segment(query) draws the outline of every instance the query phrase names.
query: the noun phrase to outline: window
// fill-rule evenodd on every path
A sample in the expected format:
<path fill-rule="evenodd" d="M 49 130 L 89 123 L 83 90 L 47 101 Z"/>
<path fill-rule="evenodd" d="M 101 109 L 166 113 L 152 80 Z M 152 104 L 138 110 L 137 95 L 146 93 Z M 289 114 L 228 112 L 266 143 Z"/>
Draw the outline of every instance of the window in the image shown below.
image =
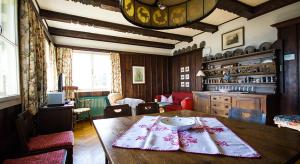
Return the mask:
<path fill-rule="evenodd" d="M 19 95 L 19 65 L 18 61 L 17 28 L 17 15 L 16 8 L 17 10 L 16 0 L 0 0 L 0 13 L 1 11 L 0 18 L 0 59 L 0 99 L 5 97 L 9 97 Z"/>
<path fill-rule="evenodd" d="M 53 51 L 53 47 L 50 48 L 51 44 L 49 44 L 48 40 L 45 40 L 45 49 L 44 49 L 46 57 L 47 69 L 47 91 L 50 92 L 56 91 L 58 88 L 57 81 L 58 83 L 57 75 L 57 71 L 55 58 L 55 54 L 49 52 L 52 51 Z"/>
<path fill-rule="evenodd" d="M 72 76 L 73 84 L 74 86 L 78 86 L 80 91 L 110 91 L 111 89 L 111 71 L 112 73 L 111 60 L 110 55 L 106 53 L 99 53 L 80 51 L 73 51 L 72 66 Z"/>

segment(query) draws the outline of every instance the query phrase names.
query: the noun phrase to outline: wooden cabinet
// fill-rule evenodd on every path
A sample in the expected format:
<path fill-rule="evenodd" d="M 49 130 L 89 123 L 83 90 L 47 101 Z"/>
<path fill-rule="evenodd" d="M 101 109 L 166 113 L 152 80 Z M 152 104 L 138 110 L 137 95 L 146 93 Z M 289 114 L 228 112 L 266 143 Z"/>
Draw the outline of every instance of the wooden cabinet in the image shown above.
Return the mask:
<path fill-rule="evenodd" d="M 210 95 L 201 94 L 197 93 L 195 93 L 193 94 L 194 106 L 194 110 L 197 111 L 207 113 L 211 113 L 210 108 Z"/>
<path fill-rule="evenodd" d="M 55 133 L 65 131 L 72 131 L 73 129 L 73 108 L 74 108 L 73 104 L 69 105 L 52 107 L 49 107 L 45 106 L 40 108 L 37 115 L 38 117 L 38 130 L 40 134 L 44 134 Z"/>
<path fill-rule="evenodd" d="M 273 120 L 274 115 L 278 114 L 278 111 L 276 110 L 277 98 L 275 95 L 253 94 L 246 94 L 230 93 L 224 94 L 226 93 L 204 92 L 199 92 L 193 91 L 194 103 L 194 107 L 196 111 L 204 112 L 212 115 L 224 117 L 229 117 L 230 109 L 234 108 L 237 109 L 253 110 L 257 110 L 261 112 L 267 116 L 267 124 L 273 124 L 272 118 Z"/>

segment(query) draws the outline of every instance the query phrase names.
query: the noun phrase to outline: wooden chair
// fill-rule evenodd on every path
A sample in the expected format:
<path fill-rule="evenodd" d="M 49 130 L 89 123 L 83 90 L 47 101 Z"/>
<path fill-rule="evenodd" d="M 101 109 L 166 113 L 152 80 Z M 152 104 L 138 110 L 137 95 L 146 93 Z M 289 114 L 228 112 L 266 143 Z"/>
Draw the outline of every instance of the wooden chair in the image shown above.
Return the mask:
<path fill-rule="evenodd" d="M 136 109 L 136 113 L 137 115 L 150 114 L 158 113 L 160 112 L 159 108 L 159 104 L 154 102 L 152 103 L 142 103 L 138 105 Z"/>
<path fill-rule="evenodd" d="M 27 155 L 31 155 L 43 153 L 53 151 L 64 149 L 68 150 L 67 151 L 67 163 L 72 163 L 73 161 L 73 151 L 74 139 L 74 135 L 72 131 L 68 131 L 50 134 L 44 135 L 37 135 L 36 131 L 34 127 L 33 116 L 29 111 L 25 111 L 18 115 L 17 119 L 16 120 L 16 126 L 18 134 L 19 139 L 21 144 L 22 151 Z"/>
<path fill-rule="evenodd" d="M 71 92 L 73 96 L 72 100 L 75 100 L 75 109 L 73 111 L 73 125 L 75 125 L 79 121 L 79 115 L 83 113 L 87 113 L 90 121 L 91 126 L 92 124 L 91 107 L 91 100 L 79 100 L 78 92 L 77 92 L 79 88 L 76 86 L 64 86 L 63 89 L 64 90 L 67 92 Z"/>
<path fill-rule="evenodd" d="M 75 105 L 75 109 L 73 110 L 74 116 L 74 124 L 76 124 L 79 120 L 79 115 L 85 113 L 87 113 L 90 121 L 91 126 L 92 124 L 92 119 L 91 110 L 91 106 L 92 100 L 88 99 L 82 100 L 76 99 Z"/>
<path fill-rule="evenodd" d="M 231 108 L 229 111 L 229 118 L 239 120 L 241 121 L 252 122 L 261 124 L 265 124 L 266 122 L 266 114 L 263 113 L 259 110 L 251 110 L 235 108 Z"/>
<path fill-rule="evenodd" d="M 110 118 L 121 117 L 132 116 L 132 112 L 130 106 L 127 104 L 123 105 L 119 105 L 107 106 L 104 111 L 104 118 Z"/>
<path fill-rule="evenodd" d="M 59 150 L 45 153 L 33 155 L 23 157 L 12 159 L 7 159 L 2 163 L 5 164 L 29 164 L 46 163 L 50 163 L 48 164 L 56 163 L 65 164 L 66 162 L 67 151 L 63 149 L 61 150 Z"/>

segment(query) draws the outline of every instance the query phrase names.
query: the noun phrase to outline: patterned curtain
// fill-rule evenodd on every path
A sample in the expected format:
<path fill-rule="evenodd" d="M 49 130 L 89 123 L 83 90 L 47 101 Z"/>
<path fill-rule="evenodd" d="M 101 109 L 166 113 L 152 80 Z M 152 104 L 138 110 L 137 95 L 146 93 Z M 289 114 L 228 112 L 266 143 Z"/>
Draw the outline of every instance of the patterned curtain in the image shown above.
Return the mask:
<path fill-rule="evenodd" d="M 57 75 L 59 75 L 62 73 L 64 76 L 64 86 L 72 86 L 72 49 L 66 48 L 56 48 L 56 59 Z M 66 91 L 66 98 L 68 99 L 73 97 L 72 94 L 72 92 L 68 91 Z"/>
<path fill-rule="evenodd" d="M 21 91 L 23 110 L 29 110 L 32 114 L 36 114 L 38 108 L 46 102 L 47 82 L 46 61 L 46 57 L 44 51 L 45 41 L 44 43 L 45 36 L 41 25 L 34 11 L 32 4 L 27 0 L 21 0 L 20 3 L 20 40 L 20 57 Z"/>
<path fill-rule="evenodd" d="M 111 53 L 110 56 L 111 56 L 112 66 L 112 91 L 110 92 L 115 93 L 121 93 L 122 95 L 122 89 L 121 76 L 121 72 L 120 57 L 119 53 Z"/>

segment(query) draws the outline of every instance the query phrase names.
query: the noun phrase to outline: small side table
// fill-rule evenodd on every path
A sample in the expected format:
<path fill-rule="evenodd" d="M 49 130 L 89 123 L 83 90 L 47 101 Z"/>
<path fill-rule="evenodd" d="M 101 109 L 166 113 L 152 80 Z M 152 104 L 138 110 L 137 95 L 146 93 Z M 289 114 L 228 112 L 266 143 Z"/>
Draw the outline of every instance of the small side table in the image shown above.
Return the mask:
<path fill-rule="evenodd" d="M 73 129 L 73 113 L 74 103 L 72 102 L 68 104 L 66 104 L 63 106 L 44 106 L 40 108 L 37 114 L 38 121 L 37 126 L 38 124 L 38 130 L 40 134 L 46 134 L 59 132 L 66 131 L 72 131 Z"/>
<path fill-rule="evenodd" d="M 160 105 L 159 106 L 160 113 L 164 113 L 165 112 L 165 108 L 166 106 L 171 104 L 172 103 L 164 102 L 156 102 Z"/>

